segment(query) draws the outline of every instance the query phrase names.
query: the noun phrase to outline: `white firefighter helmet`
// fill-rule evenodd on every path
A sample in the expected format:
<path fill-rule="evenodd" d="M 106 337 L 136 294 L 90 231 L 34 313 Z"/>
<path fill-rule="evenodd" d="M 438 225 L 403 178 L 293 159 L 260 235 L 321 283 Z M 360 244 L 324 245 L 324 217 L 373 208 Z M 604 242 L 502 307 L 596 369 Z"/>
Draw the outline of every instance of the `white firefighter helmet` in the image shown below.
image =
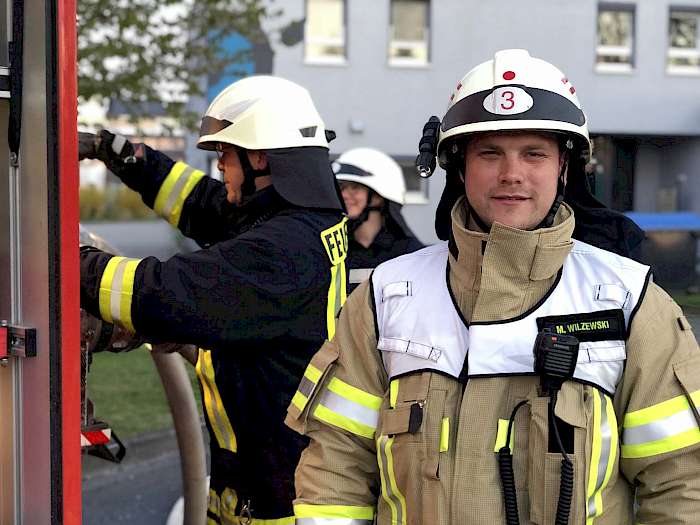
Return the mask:
<path fill-rule="evenodd" d="M 455 138 L 479 132 L 518 130 L 538 130 L 564 133 L 577 142 L 577 149 L 585 155 L 590 154 L 590 142 L 586 117 L 571 82 L 557 67 L 543 60 L 531 57 L 527 50 L 519 49 L 509 49 L 496 52 L 494 58 L 475 67 L 462 78 L 451 98 L 440 128 L 438 147 L 438 158 L 441 166 L 446 169 Z"/>
<path fill-rule="evenodd" d="M 332 165 L 337 180 L 359 183 L 369 188 L 385 199 L 401 205 L 405 204 L 406 185 L 401 167 L 388 155 L 376 149 L 363 147 L 351 149 L 343 153 Z"/>
<path fill-rule="evenodd" d="M 328 148 L 325 126 L 307 90 L 295 83 L 282 78 L 270 76 L 252 76 L 234 82 L 218 94 L 210 105 L 202 119 L 197 146 L 201 149 L 214 150 L 217 143 L 231 144 L 248 150 L 261 150 L 306 147 L 314 146 Z"/>

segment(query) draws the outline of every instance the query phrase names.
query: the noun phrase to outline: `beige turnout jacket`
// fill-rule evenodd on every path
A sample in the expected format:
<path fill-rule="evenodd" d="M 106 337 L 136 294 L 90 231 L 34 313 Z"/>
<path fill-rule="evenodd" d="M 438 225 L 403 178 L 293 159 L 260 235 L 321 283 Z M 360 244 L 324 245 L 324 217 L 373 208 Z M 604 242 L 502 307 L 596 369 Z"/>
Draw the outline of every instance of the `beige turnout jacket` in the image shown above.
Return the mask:
<path fill-rule="evenodd" d="M 325 344 L 313 359 L 289 409 L 286 424 L 311 438 L 297 468 L 295 514 L 298 525 L 382 524 L 493 525 L 506 523 L 496 450 L 505 444 L 504 424 L 518 402 L 526 402 L 514 420 L 511 443 L 520 524 L 552 525 L 555 521 L 562 455 L 549 442 L 548 398 L 541 395 L 538 376 L 472 378 L 465 382 L 440 373 L 421 371 L 390 379 L 378 350 L 373 298 L 366 282 L 351 295 L 341 313 L 335 338 Z M 595 386 L 569 381 L 561 387 L 555 413 L 570 432 L 574 470 L 574 488 L 569 523 L 591 525 L 660 524 L 700 524 L 700 349 L 683 312 L 661 288 L 650 283 L 632 320 L 626 347 L 626 365 L 613 398 Z M 466 230 L 463 200 L 453 209 L 453 235 L 457 248 L 449 256 L 449 279 L 454 298 L 466 322 L 511 319 L 531 309 L 550 290 L 570 250 L 574 221 L 573 212 L 565 205 L 560 208 L 555 227 L 527 232 L 495 224 L 489 235 Z M 601 453 L 601 438 L 612 445 L 608 454 Z"/>

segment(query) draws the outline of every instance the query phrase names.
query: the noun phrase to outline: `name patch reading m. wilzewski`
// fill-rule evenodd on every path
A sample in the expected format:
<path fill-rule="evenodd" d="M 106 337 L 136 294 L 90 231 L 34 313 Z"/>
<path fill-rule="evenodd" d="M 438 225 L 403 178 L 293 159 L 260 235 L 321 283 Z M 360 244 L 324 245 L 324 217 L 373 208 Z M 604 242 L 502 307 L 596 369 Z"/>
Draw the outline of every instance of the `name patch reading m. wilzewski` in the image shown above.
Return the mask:
<path fill-rule="evenodd" d="M 547 330 L 555 334 L 571 335 L 577 337 L 580 342 L 611 340 L 624 340 L 626 336 L 626 331 L 623 312 L 620 308 L 595 312 L 537 318 L 538 331 Z"/>

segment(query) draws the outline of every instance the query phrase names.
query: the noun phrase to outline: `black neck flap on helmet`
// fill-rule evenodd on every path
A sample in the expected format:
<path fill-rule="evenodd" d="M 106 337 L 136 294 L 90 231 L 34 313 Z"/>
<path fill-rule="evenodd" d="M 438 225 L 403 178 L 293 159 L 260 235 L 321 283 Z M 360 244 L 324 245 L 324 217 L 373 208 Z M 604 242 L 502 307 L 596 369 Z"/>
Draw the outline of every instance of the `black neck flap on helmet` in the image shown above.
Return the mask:
<path fill-rule="evenodd" d="M 561 203 L 566 202 L 574 211 L 576 224 L 573 235 L 574 238 L 620 255 L 637 259 L 640 252 L 640 245 L 644 238 L 644 233 L 634 222 L 623 214 L 608 208 L 592 195 L 585 171 L 586 159 L 576 149 L 574 141 L 572 150 L 571 140 L 566 140 L 565 160 L 560 173 L 556 197 L 547 215 L 538 228 L 551 225 Z M 450 162 L 446 170 L 446 184 L 436 210 L 435 221 L 435 231 L 440 240 L 449 240 L 451 233 L 451 212 L 457 200 L 465 194 L 464 184 L 460 177 L 460 170 L 464 163 Z M 425 160 L 429 154 L 427 145 L 431 146 L 433 158 L 437 155 L 437 138 L 434 134 L 433 128 L 437 117 L 432 116 L 424 128 L 424 133 L 419 146 L 420 152 L 416 160 L 416 169 L 422 177 L 432 175 L 432 169 L 425 169 L 430 166 Z M 563 184 L 565 172 L 567 183 Z"/>
<path fill-rule="evenodd" d="M 332 169 L 327 148 L 315 147 L 301 147 L 274 149 L 265 150 L 272 179 L 272 183 L 280 195 L 287 201 L 299 207 L 345 211 L 339 187 Z"/>

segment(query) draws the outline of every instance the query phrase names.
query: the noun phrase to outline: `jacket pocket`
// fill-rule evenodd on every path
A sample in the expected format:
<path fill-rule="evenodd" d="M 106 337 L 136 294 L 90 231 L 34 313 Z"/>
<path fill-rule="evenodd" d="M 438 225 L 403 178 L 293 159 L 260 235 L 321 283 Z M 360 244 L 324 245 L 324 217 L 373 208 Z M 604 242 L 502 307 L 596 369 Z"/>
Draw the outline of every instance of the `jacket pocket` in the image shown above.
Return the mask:
<path fill-rule="evenodd" d="M 537 525 L 550 525 L 555 523 L 557 506 L 561 488 L 561 477 L 563 456 L 559 450 L 559 443 L 549 420 L 549 397 L 535 397 L 530 400 L 530 415 L 528 446 L 528 489 L 530 508 L 530 520 Z M 569 523 L 574 524 L 583 523 L 585 519 L 585 482 L 586 427 L 587 417 L 583 385 L 568 382 L 564 384 L 559 394 L 555 411 L 561 441 L 569 459 L 573 465 L 573 495 L 569 515 Z"/>
<path fill-rule="evenodd" d="M 409 524 L 438 523 L 438 492 L 440 488 L 439 473 L 441 438 L 444 446 L 443 423 L 446 390 L 429 388 L 431 373 L 425 372 L 404 377 L 392 381 L 389 407 L 381 411 L 379 429 L 376 441 L 378 462 L 380 469 L 382 496 L 379 501 L 378 523 L 404 525 Z"/>
<path fill-rule="evenodd" d="M 331 371 L 339 356 L 338 344 L 334 341 L 327 341 L 311 360 L 307 366 L 295 393 L 287 410 L 287 416 L 284 423 L 294 430 L 302 434 L 306 433 L 309 410 L 320 390 L 320 386 Z"/>
<path fill-rule="evenodd" d="M 691 411 L 696 420 L 698 426 L 700 427 L 700 376 L 698 376 L 697 371 L 700 370 L 700 357 L 695 357 L 686 361 L 679 363 L 673 365 L 674 373 L 679 382 L 688 402 Z"/>

